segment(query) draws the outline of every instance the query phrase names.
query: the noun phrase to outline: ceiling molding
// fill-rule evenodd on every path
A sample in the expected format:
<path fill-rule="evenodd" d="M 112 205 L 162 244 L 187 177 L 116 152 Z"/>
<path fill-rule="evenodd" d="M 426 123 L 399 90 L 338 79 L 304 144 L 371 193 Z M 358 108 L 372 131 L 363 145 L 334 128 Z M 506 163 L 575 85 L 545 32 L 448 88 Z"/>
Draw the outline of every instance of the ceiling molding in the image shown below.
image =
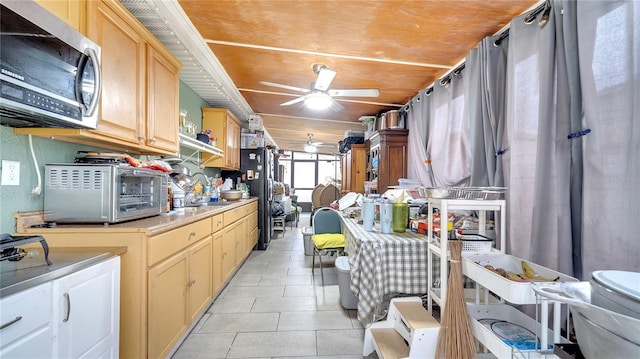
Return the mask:
<path fill-rule="evenodd" d="M 449 69 L 452 67 L 449 65 L 426 63 L 398 60 L 366 57 L 347 55 L 321 52 L 284 48 L 269 46 L 251 44 L 205 39 L 204 41 L 208 43 L 219 45 L 239 47 L 274 51 L 294 53 L 309 55 L 313 55 L 355 60 L 403 65 L 434 68 Z"/>
<path fill-rule="evenodd" d="M 264 116 L 285 118 L 301 120 L 319 121 L 324 122 L 328 122 L 346 124 L 361 124 L 358 122 L 351 121 L 345 120 L 340 120 L 330 119 L 318 118 L 304 117 L 285 115 L 278 114 L 262 113 L 257 113 L 257 115 Z"/>

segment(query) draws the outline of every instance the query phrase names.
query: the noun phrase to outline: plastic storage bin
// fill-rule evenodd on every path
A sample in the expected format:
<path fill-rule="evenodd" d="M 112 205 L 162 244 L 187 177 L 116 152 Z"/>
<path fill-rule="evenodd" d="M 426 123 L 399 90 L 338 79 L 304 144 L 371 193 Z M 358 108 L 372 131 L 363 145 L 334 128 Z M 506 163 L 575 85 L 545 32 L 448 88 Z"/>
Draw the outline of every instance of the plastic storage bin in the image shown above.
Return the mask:
<path fill-rule="evenodd" d="M 338 280 L 340 297 L 341 305 L 346 309 L 357 309 L 358 299 L 353 293 L 350 288 L 350 268 L 349 261 L 347 256 L 341 256 L 335 259 L 335 266 L 338 272 Z"/>
<path fill-rule="evenodd" d="M 313 256 L 314 250 L 314 246 L 312 241 L 311 238 L 313 234 L 313 230 L 312 227 L 307 226 L 302 228 L 303 239 L 304 245 L 304 251 L 305 255 L 309 256 Z"/>

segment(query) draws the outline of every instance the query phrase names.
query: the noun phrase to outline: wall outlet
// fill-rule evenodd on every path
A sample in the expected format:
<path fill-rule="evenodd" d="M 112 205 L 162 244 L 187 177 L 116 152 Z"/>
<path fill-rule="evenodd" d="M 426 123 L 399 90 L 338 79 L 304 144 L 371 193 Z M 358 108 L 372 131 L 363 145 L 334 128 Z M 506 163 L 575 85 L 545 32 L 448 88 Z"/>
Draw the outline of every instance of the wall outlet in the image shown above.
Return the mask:
<path fill-rule="evenodd" d="M 1 186 L 20 186 L 20 162 L 16 161 L 2 160 L 2 165 L 1 169 L 2 173 L 1 180 Z"/>

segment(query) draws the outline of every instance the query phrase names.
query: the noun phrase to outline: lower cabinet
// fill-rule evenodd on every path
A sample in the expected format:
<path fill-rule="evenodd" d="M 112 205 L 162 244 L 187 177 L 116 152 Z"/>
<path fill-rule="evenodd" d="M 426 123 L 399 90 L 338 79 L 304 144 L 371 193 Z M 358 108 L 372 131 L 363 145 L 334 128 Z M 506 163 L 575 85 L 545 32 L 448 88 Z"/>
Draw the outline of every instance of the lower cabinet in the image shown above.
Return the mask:
<path fill-rule="evenodd" d="M 166 357 L 177 343 L 188 328 L 206 308 L 210 303 L 213 295 L 212 284 L 212 237 L 208 234 L 205 238 L 151 267 L 148 273 L 149 292 L 148 319 L 148 356 L 152 358 Z"/>
<path fill-rule="evenodd" d="M 1 299 L 0 323 L 0 357 L 5 358 L 21 357 L 26 358 L 47 358 L 51 357 L 68 358 L 119 358 L 120 257 L 114 257 L 85 269 Z"/>
<path fill-rule="evenodd" d="M 122 254 L 122 277 L 120 319 L 120 358 L 163 358 L 169 356 L 192 326 L 204 312 L 257 243 L 257 200 L 235 205 L 228 205 L 228 209 L 161 233 L 149 234 L 149 228 L 135 226 L 135 221 L 124 224 L 98 228 L 94 226 L 70 225 L 60 226 L 51 232 L 44 229 L 18 229 L 18 234 L 33 235 L 43 235 L 51 247 L 126 247 L 126 252 Z M 40 332 L 51 326 L 46 322 L 33 329 L 33 340 L 37 340 Z M 5 330 L 2 330 L 2 349 L 1 355 L 5 352 Z M 3 298 L 2 323 L 6 323 L 4 303 Z M 86 300 L 92 309 L 95 301 L 92 297 Z M 31 357 L 52 357 L 52 355 L 32 355 Z M 27 336 L 21 336 L 21 340 L 32 340 Z M 139 223 L 150 223 L 148 219 Z M 92 353 L 90 357 L 101 357 Z M 166 223 L 163 216 L 162 223 Z"/>
<path fill-rule="evenodd" d="M 54 316 L 57 320 L 54 329 L 58 334 L 57 348 L 58 358 L 119 358 L 120 270 L 120 257 L 114 258 L 67 276 L 53 282 Z"/>

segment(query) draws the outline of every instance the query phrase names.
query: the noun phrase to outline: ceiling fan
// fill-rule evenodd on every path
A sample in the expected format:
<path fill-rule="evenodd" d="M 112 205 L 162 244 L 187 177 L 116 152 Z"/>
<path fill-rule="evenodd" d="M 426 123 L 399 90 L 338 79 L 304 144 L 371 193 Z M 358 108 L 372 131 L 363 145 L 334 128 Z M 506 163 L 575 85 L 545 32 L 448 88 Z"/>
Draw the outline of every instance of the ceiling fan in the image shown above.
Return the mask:
<path fill-rule="evenodd" d="M 305 105 L 312 109 L 325 109 L 331 107 L 337 110 L 341 110 L 345 108 L 333 97 L 379 97 L 379 89 L 328 89 L 337 72 L 329 68 L 322 64 L 313 64 L 313 70 L 317 75 L 316 81 L 312 83 L 310 89 L 302 88 L 265 81 L 260 81 L 260 84 L 268 86 L 276 87 L 304 93 L 305 95 L 289 101 L 282 103 L 281 106 L 289 106 L 304 101 Z"/>
<path fill-rule="evenodd" d="M 308 135 L 308 140 L 304 142 L 304 147 L 305 151 L 310 152 L 316 152 L 318 147 L 337 147 L 333 145 L 324 144 L 324 142 L 318 141 L 313 141 L 313 134 L 308 132 L 307 137 Z"/>

